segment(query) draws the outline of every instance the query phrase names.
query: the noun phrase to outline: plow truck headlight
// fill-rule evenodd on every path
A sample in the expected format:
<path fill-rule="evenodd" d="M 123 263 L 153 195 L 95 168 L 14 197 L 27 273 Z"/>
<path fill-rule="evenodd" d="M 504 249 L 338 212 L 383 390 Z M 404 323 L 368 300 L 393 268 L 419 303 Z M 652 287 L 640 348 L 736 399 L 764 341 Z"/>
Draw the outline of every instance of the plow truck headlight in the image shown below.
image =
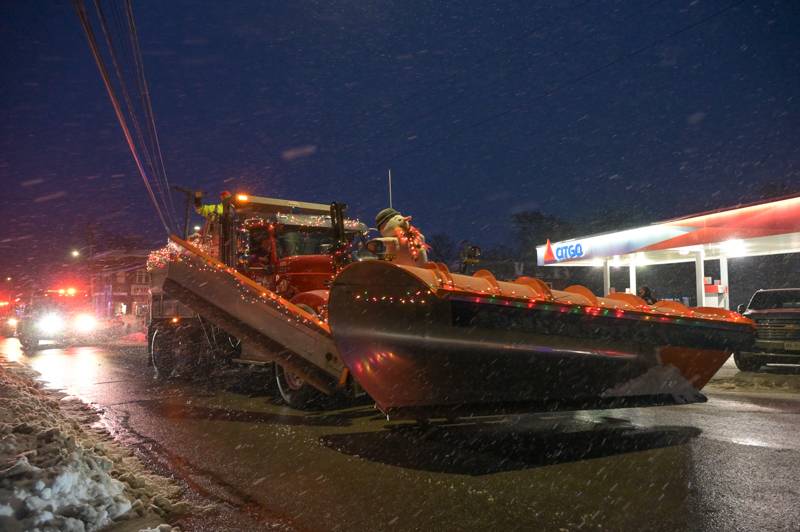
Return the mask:
<path fill-rule="evenodd" d="M 97 327 L 97 321 L 93 315 L 87 314 L 79 314 L 76 318 L 74 323 L 75 329 L 78 333 L 85 334 L 91 333 L 95 331 Z"/>
<path fill-rule="evenodd" d="M 37 326 L 40 331 L 45 334 L 56 334 L 60 332 L 64 329 L 64 320 L 60 315 L 52 313 L 44 316 L 37 321 Z"/>
<path fill-rule="evenodd" d="M 18 323 L 18 320 L 15 318 L 9 318 L 7 322 L 7 324 L 11 327 L 16 327 Z"/>

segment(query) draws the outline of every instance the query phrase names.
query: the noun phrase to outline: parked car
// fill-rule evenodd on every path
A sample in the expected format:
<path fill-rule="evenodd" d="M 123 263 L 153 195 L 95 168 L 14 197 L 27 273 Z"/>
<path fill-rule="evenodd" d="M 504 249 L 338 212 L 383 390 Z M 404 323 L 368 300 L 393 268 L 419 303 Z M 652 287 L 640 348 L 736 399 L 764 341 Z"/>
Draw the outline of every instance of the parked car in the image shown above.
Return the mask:
<path fill-rule="evenodd" d="M 800 288 L 788 288 L 784 289 L 757 290 L 747 305 L 740 305 L 738 309 L 740 313 L 755 321 L 757 329 L 756 340 L 751 350 L 734 353 L 734 360 L 738 368 L 743 371 L 757 371 L 764 365 L 770 363 L 779 363 L 800 364 Z"/>

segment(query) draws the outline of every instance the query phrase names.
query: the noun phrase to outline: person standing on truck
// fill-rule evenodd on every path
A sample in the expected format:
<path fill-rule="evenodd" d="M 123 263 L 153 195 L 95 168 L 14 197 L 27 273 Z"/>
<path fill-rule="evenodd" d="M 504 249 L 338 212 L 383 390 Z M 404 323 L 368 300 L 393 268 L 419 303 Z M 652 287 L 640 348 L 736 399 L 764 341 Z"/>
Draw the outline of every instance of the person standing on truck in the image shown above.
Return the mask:
<path fill-rule="evenodd" d="M 217 257 L 225 264 L 231 266 L 235 265 L 237 252 L 232 217 L 232 205 L 233 195 L 227 190 L 220 193 L 220 204 L 202 204 L 202 192 L 195 192 L 194 199 L 196 212 L 213 224 L 207 229 L 212 236 L 212 254 L 217 252 Z M 213 226 L 218 224 L 217 229 Z"/>
<path fill-rule="evenodd" d="M 205 218 L 211 221 L 219 221 L 230 205 L 232 199 L 232 195 L 228 190 L 220 192 L 220 203 L 214 204 L 202 204 L 202 192 L 196 191 L 194 195 L 195 209 L 196 212 Z"/>

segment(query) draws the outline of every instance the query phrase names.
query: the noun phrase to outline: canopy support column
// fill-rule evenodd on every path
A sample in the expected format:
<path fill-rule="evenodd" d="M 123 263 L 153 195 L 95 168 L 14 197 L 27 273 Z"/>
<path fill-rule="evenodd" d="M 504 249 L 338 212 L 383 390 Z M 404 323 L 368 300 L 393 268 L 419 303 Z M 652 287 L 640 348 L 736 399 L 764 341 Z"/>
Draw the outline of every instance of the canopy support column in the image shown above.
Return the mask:
<path fill-rule="evenodd" d="M 727 257 L 723 256 L 720 259 L 720 283 L 724 290 L 722 302 L 722 308 L 730 310 L 729 287 L 728 264 Z"/>
<path fill-rule="evenodd" d="M 611 282 L 610 281 L 610 263 L 607 259 L 603 261 L 603 295 L 607 297 L 610 293 Z"/>
<path fill-rule="evenodd" d="M 636 275 L 636 267 L 635 263 L 631 257 L 630 261 L 629 272 L 629 285 L 630 293 L 635 295 L 637 294 Z"/>
<path fill-rule="evenodd" d="M 704 250 L 700 250 L 695 253 L 695 270 L 696 292 L 697 307 L 705 306 L 704 271 L 704 263 L 705 255 Z"/>

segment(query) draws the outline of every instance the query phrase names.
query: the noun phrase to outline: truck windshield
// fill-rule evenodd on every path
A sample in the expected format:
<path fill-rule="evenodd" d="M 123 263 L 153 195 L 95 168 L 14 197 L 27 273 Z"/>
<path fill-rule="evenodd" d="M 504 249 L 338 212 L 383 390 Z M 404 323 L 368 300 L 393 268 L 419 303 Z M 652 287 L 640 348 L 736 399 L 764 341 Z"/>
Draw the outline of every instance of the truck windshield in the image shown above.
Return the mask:
<path fill-rule="evenodd" d="M 784 291 L 777 291 L 759 292 L 754 295 L 748 309 L 752 310 L 781 309 L 800 309 L 800 290 L 788 290 Z"/>
<path fill-rule="evenodd" d="M 279 257 L 284 257 L 300 255 L 305 255 L 324 254 L 330 249 L 334 242 L 330 229 L 325 228 L 318 230 L 295 230 L 285 231 L 278 235 L 278 253 Z"/>

